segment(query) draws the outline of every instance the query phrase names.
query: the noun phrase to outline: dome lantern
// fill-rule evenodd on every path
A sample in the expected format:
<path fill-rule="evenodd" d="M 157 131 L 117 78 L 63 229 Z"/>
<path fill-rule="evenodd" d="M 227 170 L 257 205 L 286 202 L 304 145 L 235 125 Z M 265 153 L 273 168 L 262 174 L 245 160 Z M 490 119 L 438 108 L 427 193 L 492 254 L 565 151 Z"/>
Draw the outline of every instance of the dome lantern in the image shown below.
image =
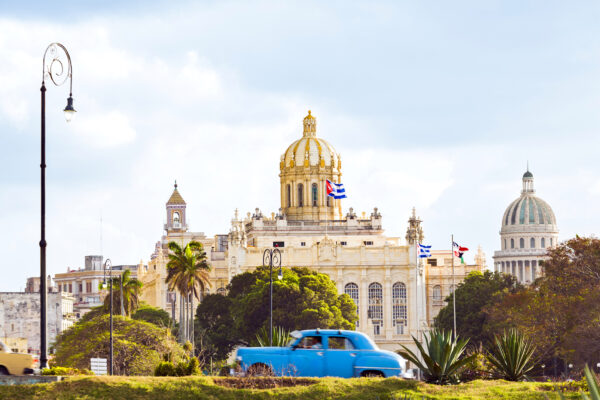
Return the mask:
<path fill-rule="evenodd" d="M 304 118 L 303 123 L 303 137 L 316 137 L 316 119 L 315 117 L 311 115 L 311 110 L 308 110 L 308 115 Z"/>
<path fill-rule="evenodd" d="M 535 193 L 534 185 L 534 181 L 533 174 L 527 168 L 527 170 L 524 174 L 522 179 L 523 183 L 523 189 L 522 193 Z"/>

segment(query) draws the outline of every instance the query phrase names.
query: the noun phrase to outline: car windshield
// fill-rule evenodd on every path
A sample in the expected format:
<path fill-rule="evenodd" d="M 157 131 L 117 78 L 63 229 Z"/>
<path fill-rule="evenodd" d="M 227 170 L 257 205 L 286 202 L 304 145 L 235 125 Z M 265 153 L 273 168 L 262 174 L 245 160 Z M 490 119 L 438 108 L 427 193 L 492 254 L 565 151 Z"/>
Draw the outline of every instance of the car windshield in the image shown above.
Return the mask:
<path fill-rule="evenodd" d="M 287 346 L 289 347 L 293 346 L 293 345 L 297 340 L 298 342 L 298 339 L 293 337 L 288 341 Z"/>

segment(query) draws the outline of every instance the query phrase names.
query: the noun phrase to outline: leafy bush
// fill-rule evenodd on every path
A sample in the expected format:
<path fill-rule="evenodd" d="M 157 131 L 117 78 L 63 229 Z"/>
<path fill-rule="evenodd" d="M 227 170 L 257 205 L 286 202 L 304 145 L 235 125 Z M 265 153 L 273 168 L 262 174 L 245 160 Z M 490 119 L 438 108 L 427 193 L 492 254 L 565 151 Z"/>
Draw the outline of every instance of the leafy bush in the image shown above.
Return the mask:
<path fill-rule="evenodd" d="M 533 369 L 534 365 L 533 355 L 535 351 L 535 345 L 516 329 L 512 329 L 507 332 L 506 331 L 500 336 L 495 336 L 494 345 L 487 357 L 488 360 L 492 365 L 496 374 L 509 381 L 518 381 L 527 379 L 526 374 Z"/>
<path fill-rule="evenodd" d="M 462 340 L 452 339 L 452 333 L 449 331 L 434 329 L 428 333 L 424 333 L 425 349 L 417 339 L 412 337 L 420 353 L 420 358 L 405 346 L 401 345 L 404 350 L 398 350 L 399 354 L 414 364 L 423 371 L 427 382 L 443 385 L 444 384 L 459 382 L 458 373 L 463 366 L 472 361 L 475 355 L 471 355 L 460 359 L 468 342 L 468 339 Z M 423 362 L 419 361 L 422 357 Z"/>
<path fill-rule="evenodd" d="M 172 322 L 169 313 L 160 308 L 150 306 L 146 304 L 142 304 L 132 315 L 132 319 L 144 321 L 151 323 L 160 327 L 172 327 Z"/>
<path fill-rule="evenodd" d="M 474 357 L 461 368 L 459 376 L 462 382 L 466 382 L 479 379 L 489 379 L 493 378 L 493 370 L 484 352 L 480 349 L 481 350 L 472 350 L 467 354 Z"/>
<path fill-rule="evenodd" d="M 54 366 L 50 368 L 44 368 L 41 372 L 42 375 L 49 376 L 58 376 L 79 375 L 94 375 L 90 370 L 86 369 L 69 368 L 67 367 Z"/>
<path fill-rule="evenodd" d="M 119 375 L 151 375 L 158 364 L 166 358 L 176 362 L 184 357 L 183 349 L 176 342 L 167 329 L 161 328 L 149 323 L 130 319 L 126 317 L 115 316 L 113 323 L 114 351 L 114 374 Z M 110 345 L 109 338 L 109 318 L 106 314 L 87 321 L 79 321 L 74 326 L 58 335 L 55 346 L 56 350 L 54 364 L 58 366 L 82 369 L 89 367 L 90 358 L 97 357 L 108 358 Z"/>
<path fill-rule="evenodd" d="M 154 372 L 154 376 L 177 376 L 175 367 L 172 362 L 166 361 L 164 361 L 159 363 Z"/>

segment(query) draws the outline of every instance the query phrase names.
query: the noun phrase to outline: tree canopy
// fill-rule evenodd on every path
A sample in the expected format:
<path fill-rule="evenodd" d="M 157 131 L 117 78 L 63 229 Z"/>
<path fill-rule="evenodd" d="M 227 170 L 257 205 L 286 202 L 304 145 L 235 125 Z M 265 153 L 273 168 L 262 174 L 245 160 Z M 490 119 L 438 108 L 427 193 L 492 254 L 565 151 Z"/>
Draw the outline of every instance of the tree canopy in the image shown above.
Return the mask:
<path fill-rule="evenodd" d="M 484 327 L 488 317 L 485 311 L 488 306 L 497 301 L 503 294 L 518 291 L 522 287 L 516 283 L 516 279 L 510 275 L 506 275 L 496 272 L 485 271 L 484 273 L 473 271 L 458 286 L 455 293 L 456 301 L 456 312 L 457 334 L 464 338 L 470 338 L 470 344 L 477 346 L 481 344 L 487 345 L 493 342 L 494 336 L 492 332 L 485 331 Z M 447 305 L 441 309 L 434 321 L 434 326 L 440 329 L 453 330 L 453 296 L 451 295 L 446 298 Z"/>
<path fill-rule="evenodd" d="M 582 367 L 584 363 L 595 364 L 600 358 L 600 240 L 595 238 L 577 237 L 548 250 L 549 258 L 543 262 L 544 276 L 538 279 L 530 287 L 503 297 L 500 301 L 486 310 L 489 315 L 486 330 L 490 332 L 515 327 L 534 339 L 541 356 L 547 359 L 556 357 Z"/>
<path fill-rule="evenodd" d="M 209 295 L 197 308 L 197 328 L 196 346 L 207 355 L 220 359 L 224 358 L 236 344 L 255 345 L 257 332 L 263 327 L 269 327 L 269 268 L 258 267 L 254 272 L 248 272 L 235 276 L 227 287 L 228 295 Z M 296 330 L 318 328 L 354 329 L 357 318 L 355 304 L 347 294 L 338 294 L 335 283 L 326 275 L 304 268 L 295 267 L 283 270 L 283 279 L 279 280 L 275 271 L 273 275 L 273 325 L 282 327 L 286 330 Z"/>
<path fill-rule="evenodd" d="M 172 320 L 168 312 L 160 308 L 150 306 L 146 304 L 142 304 L 131 316 L 132 319 L 139 320 L 151 323 L 160 327 L 168 328 L 172 327 Z"/>
<path fill-rule="evenodd" d="M 114 373 L 120 375 L 152 375 L 156 366 L 160 362 L 167 358 L 177 363 L 184 355 L 184 350 L 176 342 L 168 329 L 158 327 L 149 323 L 130 319 L 126 317 L 114 316 L 113 325 L 114 357 Z M 53 364 L 58 366 L 82 369 L 89 369 L 91 358 L 104 358 L 109 359 L 109 315 L 103 315 L 84 321 L 80 321 L 70 328 L 58 335 L 54 346 L 55 352 Z"/>

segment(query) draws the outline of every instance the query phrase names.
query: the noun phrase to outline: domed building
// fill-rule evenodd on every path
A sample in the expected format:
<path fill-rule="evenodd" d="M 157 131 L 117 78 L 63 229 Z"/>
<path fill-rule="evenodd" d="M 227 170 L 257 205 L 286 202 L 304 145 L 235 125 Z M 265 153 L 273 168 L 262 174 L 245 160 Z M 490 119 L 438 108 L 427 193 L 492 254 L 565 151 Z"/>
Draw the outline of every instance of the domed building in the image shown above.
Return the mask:
<path fill-rule="evenodd" d="M 553 210 L 546 202 L 535 195 L 533 175 L 528 169 L 522 177 L 523 185 L 521 195 L 508 206 L 502 217 L 500 234 L 501 238 L 501 250 L 494 252 L 494 261 L 495 271 L 514 275 L 522 283 L 530 283 L 542 274 L 540 263 L 546 256 L 547 248 L 555 246 L 558 241 L 558 230 L 555 216 Z"/>

